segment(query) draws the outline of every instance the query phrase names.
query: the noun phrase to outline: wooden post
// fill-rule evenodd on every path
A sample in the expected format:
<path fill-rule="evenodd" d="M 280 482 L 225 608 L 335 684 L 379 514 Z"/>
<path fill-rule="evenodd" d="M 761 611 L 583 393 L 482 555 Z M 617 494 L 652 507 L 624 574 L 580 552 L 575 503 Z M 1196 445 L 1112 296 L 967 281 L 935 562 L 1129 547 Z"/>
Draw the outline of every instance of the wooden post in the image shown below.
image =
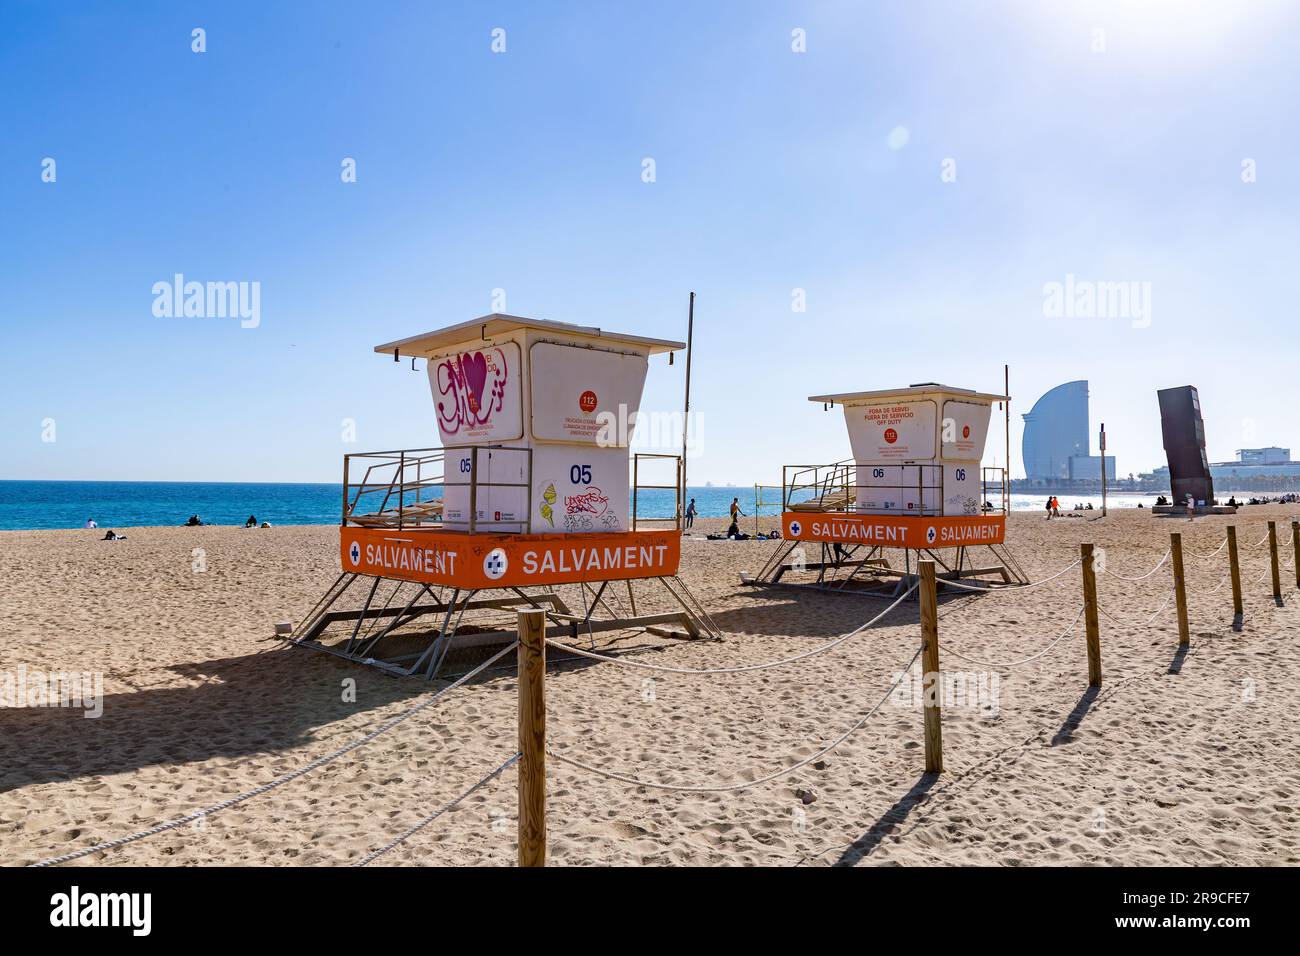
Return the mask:
<path fill-rule="evenodd" d="M 1297 588 L 1300 588 L 1300 521 L 1294 519 L 1291 524 L 1293 545 L 1293 562 L 1295 570 Z"/>
<path fill-rule="evenodd" d="M 1181 534 L 1174 531 L 1171 535 L 1171 557 L 1173 572 L 1179 636 L 1179 645 L 1189 645 L 1189 627 Z"/>
<path fill-rule="evenodd" d="M 922 668 L 925 745 L 925 773 L 937 773 L 942 771 L 942 748 L 940 698 L 942 691 L 940 672 L 937 620 L 937 603 L 935 565 L 933 559 L 919 560 L 922 645 Z"/>
<path fill-rule="evenodd" d="M 1276 522 L 1272 520 L 1267 521 L 1269 546 L 1271 565 L 1271 577 L 1274 600 L 1281 605 L 1282 601 Z"/>
<path fill-rule="evenodd" d="M 1081 543 L 1083 585 L 1085 606 L 1086 635 L 1088 659 L 1089 687 L 1100 687 L 1102 682 L 1096 579 L 1094 564 L 1094 545 L 1090 543 Z"/>
<path fill-rule="evenodd" d="M 546 858 L 545 787 L 545 694 L 544 690 L 546 613 L 544 609 L 518 610 L 517 622 L 519 641 L 518 658 L 518 746 L 522 755 L 519 766 L 518 797 L 518 865 L 522 867 L 544 867 Z"/>
<path fill-rule="evenodd" d="M 1227 529 L 1228 549 L 1229 555 L 1234 617 L 1232 626 L 1234 631 L 1242 631 L 1244 616 L 1239 560 L 1235 526 L 1229 525 Z"/>

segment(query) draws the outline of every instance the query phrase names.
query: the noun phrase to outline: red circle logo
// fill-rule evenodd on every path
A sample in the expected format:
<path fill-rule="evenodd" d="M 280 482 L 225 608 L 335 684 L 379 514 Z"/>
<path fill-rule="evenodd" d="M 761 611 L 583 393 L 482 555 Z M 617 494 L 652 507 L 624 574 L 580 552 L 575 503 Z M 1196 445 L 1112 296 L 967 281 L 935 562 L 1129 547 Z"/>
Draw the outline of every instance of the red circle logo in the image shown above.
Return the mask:
<path fill-rule="evenodd" d="M 598 400 L 596 393 L 590 390 L 586 390 L 579 396 L 579 406 L 582 411 L 589 414 L 595 410 L 597 406 Z"/>
<path fill-rule="evenodd" d="M 970 438 L 970 429 L 969 425 L 963 426 L 962 434 L 963 438 Z"/>
<path fill-rule="evenodd" d="M 897 441 L 898 435 L 895 429 L 891 428 L 887 428 L 884 432 L 884 438 L 887 443 L 892 444 Z"/>

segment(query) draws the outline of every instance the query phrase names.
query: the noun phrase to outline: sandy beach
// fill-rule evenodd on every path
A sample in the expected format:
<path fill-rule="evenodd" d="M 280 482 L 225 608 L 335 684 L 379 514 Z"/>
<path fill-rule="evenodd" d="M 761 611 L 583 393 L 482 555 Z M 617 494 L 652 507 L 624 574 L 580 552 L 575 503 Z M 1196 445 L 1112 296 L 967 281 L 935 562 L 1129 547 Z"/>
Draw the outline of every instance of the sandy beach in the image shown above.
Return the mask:
<path fill-rule="evenodd" d="M 1300 711 L 1299 619 L 1288 506 L 1261 506 L 1189 523 L 1118 510 L 1103 521 L 1012 515 L 1009 545 L 1035 581 L 1070 565 L 1085 540 L 1105 549 L 1111 574 L 1099 578 L 1104 686 L 1089 696 L 1082 623 L 1050 652 L 1023 666 L 995 671 L 940 652 L 944 670 L 998 675 L 996 701 L 944 709 L 944 774 L 922 779 L 922 710 L 896 696 L 825 759 L 781 780 L 726 794 L 641 789 L 553 762 L 548 766 L 550 862 L 555 865 L 810 865 L 855 864 L 1116 865 L 1294 864 L 1300 860 L 1296 714 Z M 29 707 L 0 709 L 0 856 L 7 865 L 25 864 L 139 830 L 249 790 L 356 738 L 430 693 L 429 683 L 389 676 L 277 640 L 273 625 L 301 617 L 338 574 L 337 526 L 271 528 L 130 528 L 126 542 L 103 542 L 96 531 L 4 532 L 0 606 L 9 625 L 0 672 L 103 672 L 103 717 L 87 720 L 79 710 Z M 822 655 L 783 668 L 720 676 L 652 674 L 608 663 L 557 661 L 547 676 L 549 740 L 557 751 L 618 773 L 681 786 L 721 786 L 756 779 L 819 750 L 877 703 L 918 646 L 917 606 L 906 602 L 873 629 Z M 513 659 L 339 761 L 230 810 L 84 861 L 100 865 L 347 865 L 380 847 L 515 752 L 516 701 Z M 878 598 L 741 586 L 738 573 L 758 570 L 774 543 L 703 540 L 702 532 L 721 522 L 700 522 L 683 547 L 683 576 L 727 634 L 725 642 L 681 642 L 634 634 L 596 636 L 597 649 L 640 649 L 635 660 L 696 668 L 761 662 L 807 650 L 859 625 L 885 606 Z M 1041 588 L 982 595 L 941 596 L 940 647 L 982 661 L 1012 661 L 1044 649 L 1077 615 L 1083 598 L 1076 568 Z M 510 865 L 515 859 L 515 775 L 511 770 L 382 859 L 384 864 Z M 1184 534 L 1190 592 L 1191 651 L 1179 656 L 1173 604 L 1146 625 L 1171 592 L 1169 567 L 1137 582 L 1164 554 L 1172 530 Z M 1212 556 L 1231 521 L 1240 531 L 1246 611 L 1244 632 L 1232 633 L 1226 550 Z M 1279 521 L 1285 607 L 1274 606 L 1261 539 L 1268 519 Z"/>

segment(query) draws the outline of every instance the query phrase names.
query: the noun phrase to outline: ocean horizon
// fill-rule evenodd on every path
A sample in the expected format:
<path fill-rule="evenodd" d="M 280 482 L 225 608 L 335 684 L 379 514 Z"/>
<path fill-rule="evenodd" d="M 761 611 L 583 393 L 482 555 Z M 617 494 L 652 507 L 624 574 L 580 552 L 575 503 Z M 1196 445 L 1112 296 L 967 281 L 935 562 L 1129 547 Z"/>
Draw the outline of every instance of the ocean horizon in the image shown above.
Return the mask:
<path fill-rule="evenodd" d="M 338 524 L 341 512 L 342 486 L 338 483 L 33 480 L 0 480 L 0 531 L 78 529 L 92 518 L 101 529 L 182 525 L 195 514 L 207 525 L 243 525 L 250 515 L 274 525 Z M 690 485 L 688 495 L 695 498 L 700 518 L 727 517 L 732 498 L 739 497 L 742 510 L 752 517 L 755 513 L 754 486 Z M 675 496 L 669 491 L 651 489 L 640 492 L 637 511 L 650 518 L 672 517 Z M 1148 507 L 1155 501 L 1155 495 L 1125 494 L 1108 496 L 1110 507 L 1136 507 L 1140 502 Z M 1046 496 L 1013 494 L 1012 511 L 1042 510 Z M 1087 504 L 1100 508 L 1100 495 L 1082 495 L 1063 498 L 1062 505 Z M 779 506 L 765 504 L 758 513 L 770 517 L 779 513 Z"/>

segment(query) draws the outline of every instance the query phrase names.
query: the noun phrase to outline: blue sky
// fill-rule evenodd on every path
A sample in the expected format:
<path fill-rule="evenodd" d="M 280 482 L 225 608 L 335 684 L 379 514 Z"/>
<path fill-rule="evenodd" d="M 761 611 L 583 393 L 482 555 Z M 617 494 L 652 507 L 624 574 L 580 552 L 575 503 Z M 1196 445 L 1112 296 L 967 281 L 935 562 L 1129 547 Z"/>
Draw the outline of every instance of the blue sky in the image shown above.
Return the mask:
<path fill-rule="evenodd" d="M 1213 461 L 1244 445 L 1300 445 L 1294 402 L 1300 339 L 1295 330 L 1300 92 L 1300 8 L 1281 4 L 1057 3 L 194 3 L 10 3 L 0 7 L 0 436 L 0 479 L 338 480 L 343 452 L 437 443 L 425 377 L 370 353 L 375 344 L 482 315 L 503 288 L 509 312 L 665 337 L 684 338 L 687 292 L 698 292 L 693 406 L 701 420 L 691 482 L 778 482 L 781 464 L 848 457 L 842 418 L 805 401 L 806 395 L 933 381 L 994 391 L 1012 366 L 1013 467 L 1018 469 L 1020 417 L 1048 387 L 1080 377 L 1091 381 L 1093 430 L 1104 419 L 1121 474 L 1162 465 L 1156 388 L 1198 385 Z M 261 322 L 154 316 L 152 286 L 179 272 L 188 279 L 260 282 Z M 1150 283 L 1149 324 L 1129 319 L 1046 316 L 1044 283 L 1083 280 Z M 683 365 L 652 364 L 645 408 L 679 409 Z M 340 181 L 343 158 L 356 159 L 357 183 Z M 191 52 L 192 28 L 205 29 L 207 52 Z M 491 52 L 493 28 L 506 30 L 506 53 Z M 356 444 L 342 442 L 342 419 L 356 420 Z M 793 29 L 806 31 L 806 53 L 791 51 Z M 807 311 L 791 311 L 793 289 L 805 289 Z M 655 159 L 656 182 L 641 181 L 644 158 Z M 44 158 L 55 159 L 56 181 L 42 182 Z M 1242 182 L 1242 161 L 1253 161 L 1257 181 Z M 997 430 L 985 461 L 1003 455 Z"/>

